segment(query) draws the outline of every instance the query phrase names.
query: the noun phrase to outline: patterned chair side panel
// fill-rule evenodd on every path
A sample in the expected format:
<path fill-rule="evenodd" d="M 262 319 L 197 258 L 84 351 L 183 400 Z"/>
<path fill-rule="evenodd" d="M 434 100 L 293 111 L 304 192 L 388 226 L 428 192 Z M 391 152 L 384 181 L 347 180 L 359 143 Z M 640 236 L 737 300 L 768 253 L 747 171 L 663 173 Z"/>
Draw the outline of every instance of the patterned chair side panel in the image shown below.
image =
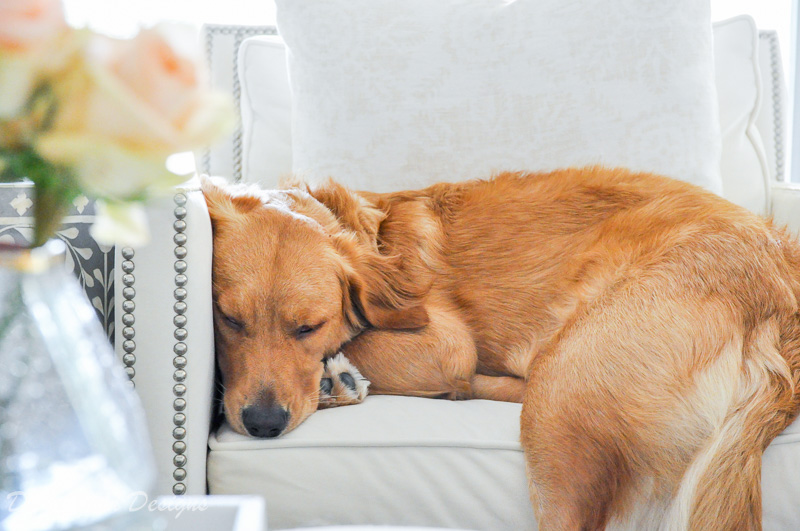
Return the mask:
<path fill-rule="evenodd" d="M 79 196 L 73 203 L 56 237 L 62 240 L 67 246 L 67 253 L 65 266 L 74 272 L 84 290 L 109 338 L 113 341 L 114 333 L 114 247 L 98 244 L 92 237 L 89 230 L 95 216 L 95 203 L 84 196 Z M 0 185 L 0 242 L 24 245 L 29 245 L 33 236 L 33 210 L 34 190 L 31 184 L 4 183 Z"/>

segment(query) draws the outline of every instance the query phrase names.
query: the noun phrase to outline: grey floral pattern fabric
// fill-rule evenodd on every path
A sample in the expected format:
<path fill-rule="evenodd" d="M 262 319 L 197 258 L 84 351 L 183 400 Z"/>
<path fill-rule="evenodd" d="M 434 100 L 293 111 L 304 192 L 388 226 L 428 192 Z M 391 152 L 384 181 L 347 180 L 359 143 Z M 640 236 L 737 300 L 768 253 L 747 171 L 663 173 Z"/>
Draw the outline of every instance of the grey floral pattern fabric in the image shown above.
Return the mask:
<path fill-rule="evenodd" d="M 84 196 L 79 196 L 73 203 L 70 210 L 56 236 L 66 244 L 67 252 L 65 266 L 74 272 L 96 312 L 107 335 L 113 342 L 114 328 L 114 250 L 112 246 L 100 245 L 91 237 L 89 230 L 95 214 L 95 203 Z M 33 237 L 33 209 L 34 191 L 32 186 L 25 184 L 0 184 L 0 242 L 28 245 Z"/>

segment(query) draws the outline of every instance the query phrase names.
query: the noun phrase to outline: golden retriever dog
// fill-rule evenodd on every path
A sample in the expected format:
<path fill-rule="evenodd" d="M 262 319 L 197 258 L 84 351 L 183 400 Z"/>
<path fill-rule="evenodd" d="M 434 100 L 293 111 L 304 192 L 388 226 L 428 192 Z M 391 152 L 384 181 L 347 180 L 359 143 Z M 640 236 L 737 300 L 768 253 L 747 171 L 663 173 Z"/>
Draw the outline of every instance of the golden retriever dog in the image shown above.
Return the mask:
<path fill-rule="evenodd" d="M 324 360 L 342 351 L 372 384 L 371 392 L 460 399 L 476 398 L 523 402 L 521 429 L 533 505 L 541 530 L 620 528 L 652 529 L 741 530 L 761 528 L 761 454 L 770 441 L 792 421 L 800 406 L 800 245 L 791 235 L 761 218 L 695 186 L 658 176 L 596 167 L 535 174 L 505 173 L 486 180 L 434 185 L 422 190 L 382 194 L 351 191 L 334 183 L 272 191 L 203 185 L 214 230 L 213 285 L 218 359 L 225 385 L 224 408 L 229 424 L 240 433 L 272 437 L 293 429 L 317 409 Z"/>

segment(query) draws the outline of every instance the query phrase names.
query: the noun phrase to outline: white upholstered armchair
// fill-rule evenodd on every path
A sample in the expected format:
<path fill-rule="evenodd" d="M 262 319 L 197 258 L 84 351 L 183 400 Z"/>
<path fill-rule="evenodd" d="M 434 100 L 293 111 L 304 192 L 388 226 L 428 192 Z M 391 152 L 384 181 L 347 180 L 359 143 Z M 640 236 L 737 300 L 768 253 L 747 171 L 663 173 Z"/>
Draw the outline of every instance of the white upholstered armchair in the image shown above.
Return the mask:
<path fill-rule="evenodd" d="M 288 436 L 275 440 L 258 440 L 239 436 L 217 420 L 211 289 L 212 234 L 204 200 L 194 181 L 149 210 L 153 240 L 147 247 L 116 249 L 116 347 L 145 406 L 159 471 L 158 494 L 259 494 L 265 496 L 271 528 L 338 523 L 378 523 L 492 529 L 522 529 L 534 527 L 519 444 L 519 405 L 478 401 L 455 403 L 406 397 L 370 397 L 360 406 L 321 411 Z M 751 20 L 740 18 L 715 25 L 715 59 L 723 144 L 721 166 L 726 197 L 800 231 L 800 187 L 785 182 L 785 85 L 774 32 L 756 30 Z M 242 126 L 224 143 L 199 157 L 200 171 L 234 180 L 274 182 L 278 175 L 291 170 L 291 107 L 283 47 L 272 27 L 207 26 L 203 38 L 216 85 L 231 90 L 242 110 Z M 771 529 L 800 529 L 800 424 L 795 423 L 770 446 L 764 458 L 765 525 Z"/>

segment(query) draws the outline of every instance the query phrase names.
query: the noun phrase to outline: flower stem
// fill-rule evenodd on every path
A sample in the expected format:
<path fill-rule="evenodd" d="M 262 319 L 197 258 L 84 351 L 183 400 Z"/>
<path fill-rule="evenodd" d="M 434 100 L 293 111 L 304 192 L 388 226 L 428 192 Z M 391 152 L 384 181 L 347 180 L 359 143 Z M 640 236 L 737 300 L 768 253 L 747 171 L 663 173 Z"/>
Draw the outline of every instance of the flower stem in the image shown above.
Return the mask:
<path fill-rule="evenodd" d="M 13 288 L 2 301 L 0 317 L 0 348 L 5 348 L 4 341 L 14 323 L 21 315 L 23 308 L 22 283 L 16 280 Z M 7 464 L 10 456 L 14 454 L 13 441 L 0 434 L 0 490 L 10 492 L 17 489 L 13 472 Z M 12 379 L 12 385 L 5 389 L 0 397 L 0 426 L 6 425 L 12 405 L 24 380 L 24 376 Z"/>
<path fill-rule="evenodd" d="M 4 310 L 4 313 L 0 314 L 0 340 L 5 337 L 8 330 L 19 315 L 19 312 L 22 308 L 22 284 L 17 282 L 15 286 L 6 299 L 0 309 Z"/>

